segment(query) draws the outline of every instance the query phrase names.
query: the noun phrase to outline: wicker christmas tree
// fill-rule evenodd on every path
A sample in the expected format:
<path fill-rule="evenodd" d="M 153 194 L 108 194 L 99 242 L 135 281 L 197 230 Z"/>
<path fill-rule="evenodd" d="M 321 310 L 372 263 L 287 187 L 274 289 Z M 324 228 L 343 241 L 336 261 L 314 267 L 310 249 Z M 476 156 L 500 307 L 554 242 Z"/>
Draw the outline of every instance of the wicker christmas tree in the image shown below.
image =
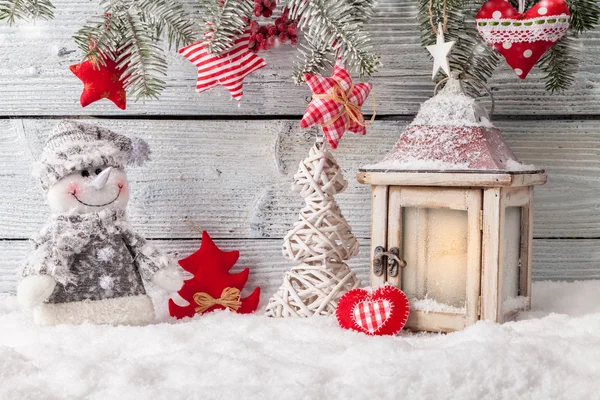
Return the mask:
<path fill-rule="evenodd" d="M 301 263 L 285 274 L 284 282 L 277 292 L 270 300 L 266 310 L 267 316 L 276 317 L 329 315 L 334 313 L 339 298 L 350 289 L 357 287 L 359 283 L 354 272 L 344 263 L 358 252 L 359 245 L 334 198 L 334 194 L 341 193 L 347 186 L 347 182 L 343 177 L 339 166 L 320 138 L 309 152 L 309 156 L 300 163 L 299 170 L 295 175 L 292 189 L 304 197 L 306 204 L 301 211 L 298 221 L 284 239 L 283 253 L 286 258 Z"/>

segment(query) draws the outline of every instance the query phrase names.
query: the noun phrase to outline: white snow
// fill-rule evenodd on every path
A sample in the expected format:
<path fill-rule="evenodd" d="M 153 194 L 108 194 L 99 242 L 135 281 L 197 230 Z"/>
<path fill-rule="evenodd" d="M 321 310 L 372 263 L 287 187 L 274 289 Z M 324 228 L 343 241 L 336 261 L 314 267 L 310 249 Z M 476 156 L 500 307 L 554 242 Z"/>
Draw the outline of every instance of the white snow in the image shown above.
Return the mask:
<path fill-rule="evenodd" d="M 509 158 L 506 162 L 506 166 L 509 171 L 534 171 L 538 169 L 534 166 L 536 165 L 528 164 L 524 164 L 516 160 L 510 159 Z"/>
<path fill-rule="evenodd" d="M 428 100 L 422 104 L 418 113 L 410 125 L 441 126 L 451 126 L 486 127 L 491 128 L 493 125 L 484 113 L 483 108 L 477 104 L 474 98 L 461 94 L 449 94 L 439 93 L 438 95 Z"/>
<path fill-rule="evenodd" d="M 452 79 L 447 81 L 446 85 L 439 93 L 423 103 L 411 125 L 439 126 L 480 127 L 485 127 L 489 128 L 493 127 L 485 108 L 478 104 L 474 98 L 464 94 L 459 80 Z"/>
<path fill-rule="evenodd" d="M 416 158 L 412 158 L 400 160 L 390 158 L 377 163 L 363 166 L 362 168 L 369 170 L 383 170 L 387 171 L 404 170 L 412 170 L 416 171 L 437 170 L 443 171 L 450 170 L 465 170 L 469 168 L 468 163 L 452 163 L 439 160 L 425 160 Z"/>
<path fill-rule="evenodd" d="M 600 281 L 570 283 L 534 282 L 533 311 L 520 314 L 520 321 L 501 325 L 481 322 L 461 332 L 449 334 L 415 334 L 404 332 L 398 337 L 371 337 L 339 329 L 334 318 L 292 319 L 269 319 L 261 315 L 243 316 L 225 312 L 214 313 L 192 320 L 141 327 L 77 326 L 37 327 L 31 321 L 31 314 L 18 309 L 15 296 L 0 296 L 0 399 L 169 399 L 442 399 L 593 399 L 600 393 Z M 160 319 L 165 320 L 164 298 L 159 300 Z"/>

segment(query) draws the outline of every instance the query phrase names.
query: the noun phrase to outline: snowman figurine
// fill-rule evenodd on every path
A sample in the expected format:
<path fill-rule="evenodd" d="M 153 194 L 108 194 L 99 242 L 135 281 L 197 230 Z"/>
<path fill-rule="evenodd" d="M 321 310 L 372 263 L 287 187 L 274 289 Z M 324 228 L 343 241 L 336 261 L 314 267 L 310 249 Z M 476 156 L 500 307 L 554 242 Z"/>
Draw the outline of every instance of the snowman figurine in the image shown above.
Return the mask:
<path fill-rule="evenodd" d="M 129 199 L 129 185 L 124 169 L 126 165 L 140 165 L 149 158 L 149 146 L 141 139 L 133 139 L 93 125 L 67 121 L 59 124 L 50 134 L 34 173 L 46 193 L 51 212 L 48 222 L 33 240 L 34 248 L 21 271 L 17 294 L 19 302 L 25 307 L 34 309 L 34 318 L 37 323 L 44 325 L 84 323 L 142 325 L 154 320 L 154 309 L 151 299 L 147 296 L 143 281 L 151 281 L 160 288 L 172 292 L 181 289 L 183 280 L 176 266 L 142 237 L 133 231 L 124 213 Z"/>

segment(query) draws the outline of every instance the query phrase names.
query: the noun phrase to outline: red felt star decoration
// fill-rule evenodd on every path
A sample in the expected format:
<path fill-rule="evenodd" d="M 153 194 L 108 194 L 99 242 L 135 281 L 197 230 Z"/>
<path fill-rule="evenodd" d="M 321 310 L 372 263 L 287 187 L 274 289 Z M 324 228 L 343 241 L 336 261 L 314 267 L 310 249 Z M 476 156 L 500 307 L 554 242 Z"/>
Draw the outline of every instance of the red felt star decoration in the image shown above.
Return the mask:
<path fill-rule="evenodd" d="M 361 135 L 366 135 L 366 124 L 361 111 L 361 107 L 369 95 L 372 88 L 372 83 L 363 83 L 353 84 L 350 75 L 339 61 L 335 66 L 331 77 L 324 77 L 317 75 L 305 74 L 304 79 L 313 93 L 313 97 L 300 123 L 301 128 L 307 128 L 316 124 L 320 125 L 331 147 L 335 149 L 346 130 Z"/>
<path fill-rule="evenodd" d="M 124 69 L 119 69 L 114 61 L 105 58 L 105 65 L 100 65 L 98 69 L 96 62 L 91 60 L 87 60 L 79 64 L 70 65 L 70 70 L 85 84 L 80 99 L 81 106 L 85 107 L 92 103 L 104 98 L 111 100 L 116 106 L 123 110 L 126 110 L 126 93 L 121 76 Z"/>
<path fill-rule="evenodd" d="M 250 35 L 248 32 L 235 40 L 231 49 L 222 55 L 208 53 L 207 42 L 199 42 L 180 49 L 178 52 L 191 62 L 198 67 L 198 73 L 196 90 L 200 93 L 219 85 L 224 86 L 231 94 L 234 99 L 241 100 L 243 93 L 243 81 L 246 76 L 257 70 L 266 66 L 265 61 L 252 52 L 248 47 Z"/>

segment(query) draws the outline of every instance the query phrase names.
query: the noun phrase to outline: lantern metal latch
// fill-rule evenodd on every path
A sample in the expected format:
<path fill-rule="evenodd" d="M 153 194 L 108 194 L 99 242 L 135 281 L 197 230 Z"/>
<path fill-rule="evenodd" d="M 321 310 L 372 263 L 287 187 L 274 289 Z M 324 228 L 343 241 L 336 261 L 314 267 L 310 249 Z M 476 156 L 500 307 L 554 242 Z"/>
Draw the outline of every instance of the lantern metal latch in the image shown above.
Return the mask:
<path fill-rule="evenodd" d="M 387 272 L 388 276 L 393 277 L 398 276 L 399 268 L 403 268 L 406 267 L 406 262 L 399 258 L 399 249 L 396 247 L 391 247 L 389 251 L 385 251 L 384 246 L 376 246 L 373 257 L 373 273 L 377 276 L 383 275 L 384 257 L 387 261 Z"/>

